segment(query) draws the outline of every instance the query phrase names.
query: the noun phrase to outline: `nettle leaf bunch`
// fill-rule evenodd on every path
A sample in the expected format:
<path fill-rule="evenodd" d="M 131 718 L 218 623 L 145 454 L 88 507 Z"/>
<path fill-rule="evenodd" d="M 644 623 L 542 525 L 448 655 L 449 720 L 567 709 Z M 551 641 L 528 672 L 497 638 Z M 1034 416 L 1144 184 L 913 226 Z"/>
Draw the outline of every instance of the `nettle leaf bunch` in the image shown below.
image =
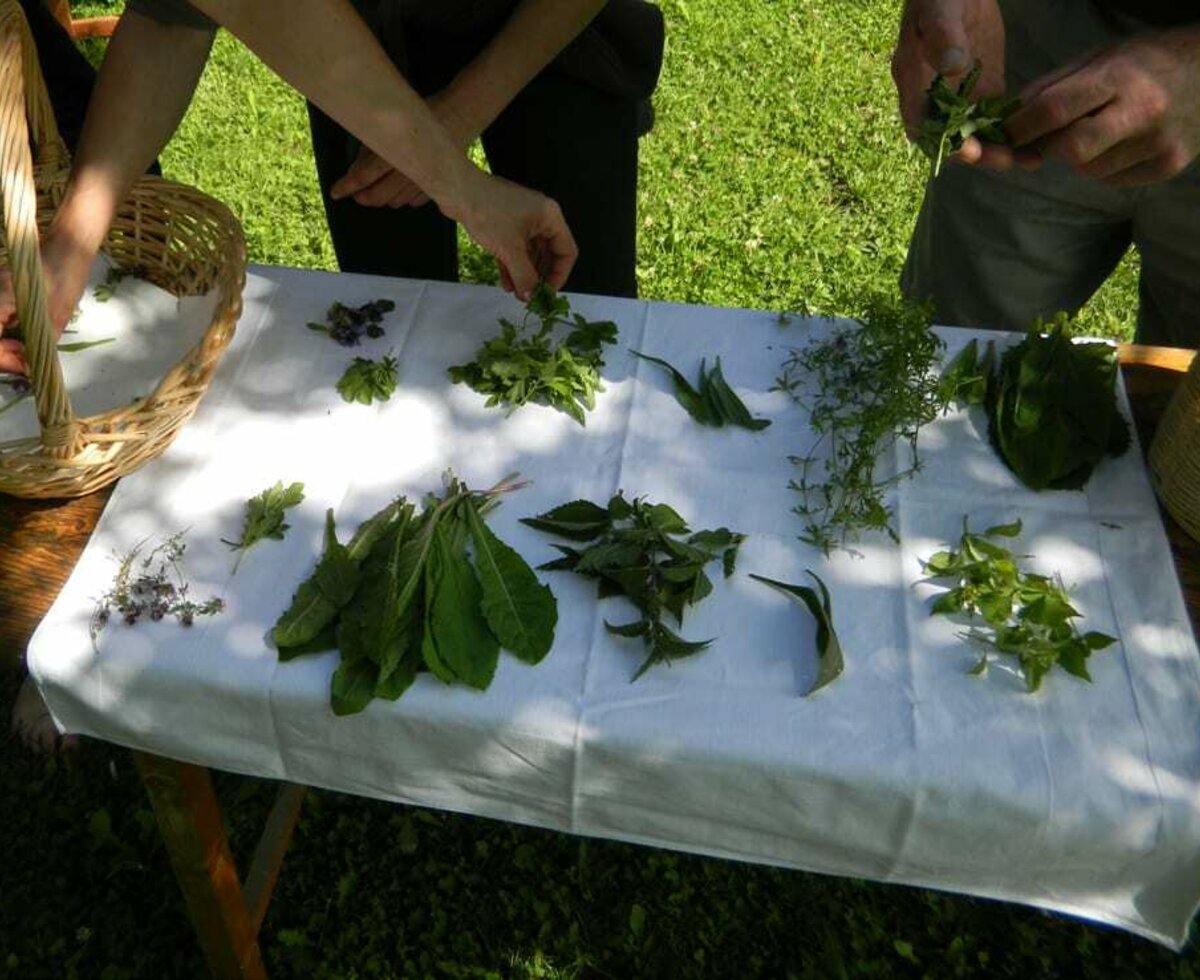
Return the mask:
<path fill-rule="evenodd" d="M 596 393 L 604 391 L 599 372 L 604 367 L 603 346 L 616 342 L 618 327 L 611 321 L 589 321 L 580 314 L 571 315 L 569 301 L 544 282 L 535 287 L 520 325 L 502 318 L 500 335 L 484 343 L 476 352 L 474 361 L 449 368 L 450 379 L 488 397 L 487 407 L 504 404 L 514 409 L 530 402 L 548 405 L 569 415 L 583 426 L 586 412 L 594 409 Z M 554 336 L 564 330 L 565 334 L 557 342 Z"/>
<path fill-rule="evenodd" d="M 1006 350 L 997 362 L 993 344 L 989 342 L 982 355 L 974 339 L 948 365 L 942 378 L 943 391 L 961 405 L 984 404 L 988 413 L 990 439 L 999 456 L 1024 484 L 1033 489 L 1082 489 L 1104 457 L 1122 455 L 1132 443 L 1129 426 L 1119 410 L 1116 394 L 1118 363 L 1116 347 L 1104 342 L 1073 342 L 1070 319 L 1067 313 L 1060 313 L 1048 323 L 1038 319 L 1022 341 Z"/>
<path fill-rule="evenodd" d="M 282 662 L 304 654 L 337 649 L 342 660 L 332 679 L 331 706 L 338 716 L 362 711 L 373 698 L 398 699 L 425 670 L 447 684 L 459 682 L 480 691 L 491 685 L 503 647 L 528 664 L 538 664 L 551 649 L 557 618 L 557 601 L 520 556 L 489 529 L 483 518 L 497 503 L 497 495 L 520 487 L 509 479 L 484 492 L 474 492 L 448 473 L 442 495 L 428 495 L 420 506 L 401 497 L 364 522 L 346 544 L 339 541 L 332 509 L 327 514 L 323 555 L 309 579 L 302 583 L 271 632 Z"/>
<path fill-rule="evenodd" d="M 640 615 L 637 619 L 620 625 L 604 621 L 608 633 L 623 637 L 642 639 L 647 656 L 631 679 L 636 680 L 653 665 L 682 658 L 704 650 L 713 640 L 686 641 L 662 622 L 667 613 L 682 627 L 685 609 L 699 602 L 712 592 L 712 583 L 704 570 L 709 563 L 720 560 L 726 579 L 733 574 L 737 552 L 745 536 L 725 529 L 691 531 L 683 518 L 668 505 L 637 498 L 628 501 L 620 491 L 604 507 L 584 499 L 572 501 L 522 522 L 530 527 L 578 542 L 591 542 L 583 548 L 554 544 L 563 557 L 540 566 L 540 570 L 567 570 L 598 581 L 598 597 L 623 596 L 633 603 Z"/>
<path fill-rule="evenodd" d="M 1081 614 L 1070 604 L 1069 596 L 1060 576 L 1046 576 L 1024 571 L 1018 565 L 1016 556 L 997 541 L 1017 537 L 1022 531 L 1021 521 L 990 527 L 980 533 L 971 533 L 965 517 L 957 550 L 939 551 L 922 563 L 930 578 L 949 580 L 951 586 L 932 603 L 931 614 L 962 615 L 981 623 L 961 635 L 986 649 L 971 673 L 978 675 L 986 673 L 991 650 L 1017 658 L 1030 693 L 1038 690 L 1045 675 L 1057 664 L 1072 675 L 1090 681 L 1086 663 L 1091 654 L 1114 644 L 1117 639 L 1099 632 L 1080 633 L 1074 622 Z"/>
<path fill-rule="evenodd" d="M 1020 106 L 1020 100 L 1001 95 L 985 97 L 973 102 L 971 97 L 982 72 L 982 64 L 977 60 L 957 87 L 951 87 L 942 75 L 935 76 L 927 93 L 927 113 L 922 123 L 916 145 L 931 162 L 933 177 L 938 176 L 944 160 L 960 149 L 967 138 L 972 136 L 984 142 L 1003 145 L 1009 144 L 1009 137 L 1002 127 L 1004 121 Z"/>
<path fill-rule="evenodd" d="M 197 603 L 191 599 L 183 568 L 183 558 L 186 550 L 185 531 L 179 531 L 143 553 L 149 541 L 143 541 L 120 558 L 112 584 L 98 600 L 91 616 L 89 629 L 93 646 L 114 612 L 130 627 L 145 618 L 155 622 L 173 616 L 181 626 L 190 627 L 197 616 L 213 616 L 224 609 L 224 601 L 217 596 Z"/>
<path fill-rule="evenodd" d="M 308 329 L 325 334 L 341 346 L 359 346 L 364 336 L 374 339 L 382 337 L 385 332 L 382 322 L 384 315 L 395 309 L 395 301 L 384 298 L 371 301 L 357 307 L 351 307 L 336 301 L 327 310 L 325 323 L 311 322 L 306 324 Z"/>
<path fill-rule="evenodd" d="M 918 431 L 942 413 L 948 397 L 936 371 L 944 344 L 930 329 L 930 308 L 893 300 L 875 299 L 860 320 L 789 354 L 774 385 L 807 411 L 814 440 L 804 453 L 788 457 L 801 471 L 789 484 L 802 498 L 794 510 L 806 522 L 800 539 L 829 553 L 834 547 L 843 547 L 864 532 L 884 532 L 897 541 L 886 496 L 893 486 L 917 472 L 921 464 L 917 451 Z M 899 443 L 907 446 L 911 464 L 891 476 L 876 476 L 877 461 Z"/>

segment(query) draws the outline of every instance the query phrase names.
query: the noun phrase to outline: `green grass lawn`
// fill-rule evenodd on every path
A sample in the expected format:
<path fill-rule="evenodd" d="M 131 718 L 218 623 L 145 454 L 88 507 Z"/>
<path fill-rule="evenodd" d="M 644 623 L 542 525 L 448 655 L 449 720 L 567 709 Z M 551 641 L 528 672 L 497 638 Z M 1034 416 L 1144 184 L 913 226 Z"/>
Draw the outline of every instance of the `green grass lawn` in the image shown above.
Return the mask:
<path fill-rule="evenodd" d="M 261 938 L 271 975 L 280 978 L 711 978 L 976 977 L 1195 978 L 1200 970 L 1194 950 L 1180 957 L 1123 934 L 1018 907 L 930 892 L 715 861 L 316 792 L 311 793 Z M 925 173 L 924 161 L 910 157 L 897 124 L 887 69 L 896 4 L 845 0 L 668 0 L 669 49 L 655 130 L 642 145 L 640 278 L 650 298 L 777 309 L 852 310 L 864 292 L 894 290 Z M 30 758 L 10 741 L 0 748 L 0 824 L 7 847 L 0 861 L 0 976 L 16 978 L 193 978 L 204 974 L 180 898 L 127 752 L 89 744 L 67 765 Z M 188 119 L 162 158 L 167 175 L 196 184 L 230 204 L 245 224 L 252 261 L 332 269 L 332 253 L 316 191 L 303 104 L 237 44 L 222 36 Z M 233 844 L 243 865 L 272 788 L 255 780 L 223 776 L 219 789 L 231 812 Z M 1131 260 L 1084 313 L 1087 329 L 1120 337 L 1132 330 L 1137 268 Z M 489 263 L 475 250 L 465 260 L 470 278 L 488 278 Z M 0 673 L 1 704 L 16 694 L 17 674 Z"/>

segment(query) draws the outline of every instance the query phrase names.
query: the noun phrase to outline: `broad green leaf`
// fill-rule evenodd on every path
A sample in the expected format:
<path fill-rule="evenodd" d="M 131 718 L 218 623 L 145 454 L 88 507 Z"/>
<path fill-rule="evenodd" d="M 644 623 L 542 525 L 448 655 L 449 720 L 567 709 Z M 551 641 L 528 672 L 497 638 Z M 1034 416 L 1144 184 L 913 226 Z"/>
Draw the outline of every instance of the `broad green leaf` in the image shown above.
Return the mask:
<path fill-rule="evenodd" d="M 720 418 L 730 424 L 754 431 L 759 431 L 769 426 L 772 422 L 767 419 L 755 419 L 740 398 L 728 385 L 724 379 L 719 356 L 712 369 L 707 376 L 702 375 L 701 389 L 706 392 L 705 397 L 712 400 L 719 406 Z"/>
<path fill-rule="evenodd" d="M 452 543 L 453 529 L 442 522 L 434 528 L 432 546 L 428 559 L 432 573 L 433 591 L 427 613 L 426 640 L 436 649 L 436 660 L 448 667 L 459 680 L 482 691 L 490 684 L 498 663 L 500 647 L 481 611 L 483 591 L 464 549 L 456 549 Z"/>
<path fill-rule="evenodd" d="M 1116 638 L 1096 631 L 1091 631 L 1083 634 L 1083 639 L 1089 649 L 1094 651 L 1104 649 L 1116 643 Z"/>
<path fill-rule="evenodd" d="M 630 349 L 631 353 L 636 357 L 660 366 L 668 372 L 672 380 L 676 399 L 694 420 L 703 425 L 717 426 L 721 424 L 719 416 L 715 415 L 707 400 L 687 380 L 678 370 L 665 360 Z"/>
<path fill-rule="evenodd" d="M 359 659 L 350 661 L 344 660 L 334 672 L 331 689 L 331 705 L 335 714 L 343 716 L 360 712 L 368 705 L 374 694 L 379 674 L 379 668 L 377 664 L 365 659 Z"/>
<path fill-rule="evenodd" d="M 272 630 L 272 638 L 278 648 L 297 647 L 307 644 L 333 621 L 339 610 L 349 602 L 358 584 L 358 569 L 349 557 L 346 548 L 337 542 L 333 511 L 329 509 L 326 514 L 325 545 L 324 553 L 312 576 L 299 587 L 288 610 L 283 613 Z"/>
<path fill-rule="evenodd" d="M 573 540 L 591 540 L 597 537 L 610 527 L 612 519 L 607 510 L 589 501 L 580 499 L 564 504 L 536 517 L 521 519 L 521 523 L 539 530 Z"/>
<path fill-rule="evenodd" d="M 331 622 L 312 638 L 298 645 L 279 647 L 277 652 L 280 662 L 287 662 L 301 656 L 333 651 L 337 649 L 337 639 L 336 624 Z"/>
<path fill-rule="evenodd" d="M 1015 537 L 1019 536 L 1023 528 L 1022 521 L 1018 519 L 1014 521 L 1006 524 L 991 526 L 984 531 L 984 535 L 988 537 Z"/>
<path fill-rule="evenodd" d="M 549 587 L 539 582 L 531 568 L 517 552 L 496 537 L 479 516 L 469 500 L 465 506 L 466 517 L 474 548 L 474 557 L 482 592 L 481 609 L 490 629 L 502 646 L 527 663 L 536 664 L 544 658 L 552 646 L 557 618 L 557 603 Z"/>
<path fill-rule="evenodd" d="M 818 586 L 819 592 L 810 587 L 790 584 L 751 573 L 750 577 L 779 591 L 793 600 L 806 606 L 817 623 L 816 642 L 819 660 L 818 676 L 812 687 L 803 695 L 808 696 L 837 679 L 844 670 L 844 656 L 832 620 L 831 597 L 823 581 L 811 571 L 806 572 Z"/>

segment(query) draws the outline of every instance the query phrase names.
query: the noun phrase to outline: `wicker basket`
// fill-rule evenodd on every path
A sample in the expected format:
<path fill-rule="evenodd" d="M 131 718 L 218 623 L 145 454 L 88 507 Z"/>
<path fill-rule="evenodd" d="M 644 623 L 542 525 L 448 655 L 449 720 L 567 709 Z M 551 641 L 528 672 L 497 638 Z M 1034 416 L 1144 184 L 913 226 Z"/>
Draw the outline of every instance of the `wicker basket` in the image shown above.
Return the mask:
<path fill-rule="evenodd" d="M 1191 537 L 1200 541 L 1200 355 L 1193 360 L 1182 383 L 1173 396 L 1158 427 L 1149 452 L 1149 463 L 1156 489 L 1165 507 Z"/>
<path fill-rule="evenodd" d="M 22 497 L 54 498 L 78 496 L 101 488 L 161 453 L 196 409 L 239 318 L 245 275 L 245 247 L 240 225 L 225 206 L 194 189 L 152 176 L 140 179 L 116 217 L 104 250 L 118 267 L 136 268 L 140 276 L 178 297 L 218 292 L 212 321 L 201 340 L 187 352 L 148 396 L 86 419 L 74 414 L 58 360 L 57 339 L 49 320 L 39 246 L 39 228 L 47 227 L 62 197 L 70 161 L 57 129 L 26 22 L 15 0 L 0 0 L 0 190 L 2 194 L 4 242 L 0 243 L 0 268 L 10 268 L 41 436 L 0 442 L 0 491 Z"/>

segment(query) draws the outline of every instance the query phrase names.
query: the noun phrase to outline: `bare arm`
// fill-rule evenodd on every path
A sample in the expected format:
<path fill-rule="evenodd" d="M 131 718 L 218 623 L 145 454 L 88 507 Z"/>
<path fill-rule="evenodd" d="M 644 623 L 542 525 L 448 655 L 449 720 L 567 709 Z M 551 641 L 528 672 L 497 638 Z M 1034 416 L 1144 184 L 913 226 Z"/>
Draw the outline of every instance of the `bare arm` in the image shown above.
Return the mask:
<path fill-rule="evenodd" d="M 461 71 L 447 87 L 430 99 L 430 106 L 447 127 L 460 152 L 465 151 L 540 71 L 589 24 L 604 5 L 604 0 L 523 0 L 485 48 Z M 335 199 L 352 195 L 358 203 L 369 206 L 421 204 L 426 198 L 418 192 L 422 184 L 417 175 L 401 167 L 393 168 L 380 154 L 363 151 L 349 171 L 330 191 Z"/>

